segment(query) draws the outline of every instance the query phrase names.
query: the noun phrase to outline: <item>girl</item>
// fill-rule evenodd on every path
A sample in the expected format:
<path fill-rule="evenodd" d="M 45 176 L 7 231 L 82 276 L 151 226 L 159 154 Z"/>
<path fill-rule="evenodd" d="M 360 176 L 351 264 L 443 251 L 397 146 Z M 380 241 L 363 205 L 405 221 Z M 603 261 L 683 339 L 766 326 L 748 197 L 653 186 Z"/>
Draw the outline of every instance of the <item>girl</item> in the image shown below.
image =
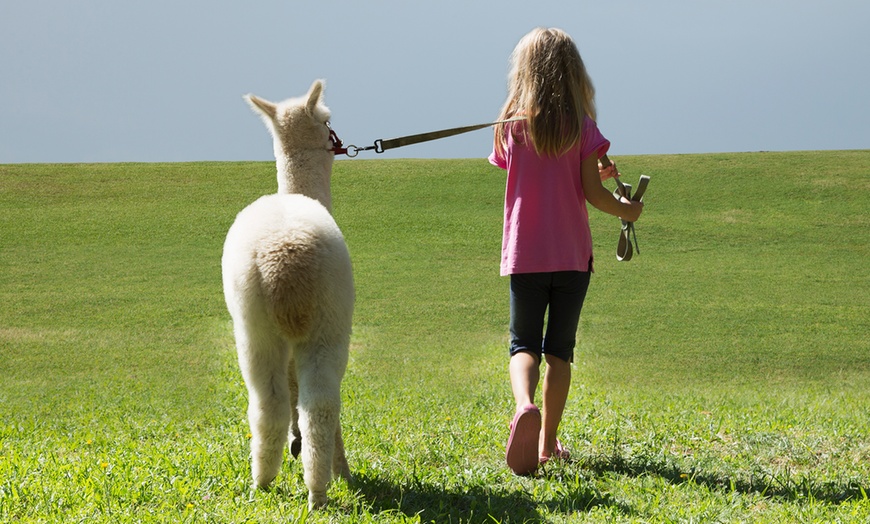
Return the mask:
<path fill-rule="evenodd" d="M 488 161 L 507 171 L 501 273 L 510 276 L 510 383 L 517 407 L 505 453 L 508 466 L 517 474 L 528 474 L 552 457 L 565 458 L 569 455 L 556 437 L 568 395 L 576 332 L 592 269 L 592 243 L 586 201 L 603 212 L 634 222 L 642 212 L 642 203 L 614 198 L 600 180 L 616 173 L 614 168 L 600 169 L 598 160 L 607 153 L 611 143 L 601 135 L 595 123 L 594 90 L 574 41 L 562 30 L 536 28 L 521 39 L 511 55 L 507 98 L 498 120 L 524 118 L 495 126 L 494 150 Z M 542 357 L 546 362 L 543 384 L 543 416 L 534 403 Z M 545 312 L 547 316 L 546 334 L 544 330 Z"/>

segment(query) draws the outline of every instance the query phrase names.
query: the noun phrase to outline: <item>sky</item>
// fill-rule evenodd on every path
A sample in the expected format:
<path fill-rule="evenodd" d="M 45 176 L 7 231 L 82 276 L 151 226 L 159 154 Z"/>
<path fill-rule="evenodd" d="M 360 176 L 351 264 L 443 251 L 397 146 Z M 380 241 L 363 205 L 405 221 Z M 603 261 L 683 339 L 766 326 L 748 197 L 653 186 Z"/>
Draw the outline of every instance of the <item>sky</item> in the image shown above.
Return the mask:
<path fill-rule="evenodd" d="M 275 101 L 304 94 L 315 79 L 326 80 L 325 100 L 332 112 L 332 125 L 345 144 L 367 146 L 380 139 L 494 121 L 505 98 L 509 54 L 520 38 L 534 27 L 559 27 L 574 37 L 595 86 L 599 128 L 612 143 L 611 156 L 723 152 L 870 149 L 870 3 L 865 0 L 616 0 L 500 1 L 448 0 L 428 2 L 251 0 L 244 2 L 191 0 L 5 0 L 0 3 L 0 163 L 161 162 L 273 159 L 271 140 L 262 122 L 241 99 L 248 92 Z M 483 158 L 491 151 L 492 133 L 488 129 L 386 152 L 362 152 L 358 158 Z"/>

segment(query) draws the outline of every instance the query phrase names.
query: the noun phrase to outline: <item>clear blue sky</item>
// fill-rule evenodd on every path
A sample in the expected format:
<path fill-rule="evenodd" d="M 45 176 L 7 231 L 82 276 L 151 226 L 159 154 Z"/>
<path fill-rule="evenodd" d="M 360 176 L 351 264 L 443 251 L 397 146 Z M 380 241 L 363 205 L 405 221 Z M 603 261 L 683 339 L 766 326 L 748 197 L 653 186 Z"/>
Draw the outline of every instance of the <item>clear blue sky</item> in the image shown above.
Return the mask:
<path fill-rule="evenodd" d="M 600 128 L 613 143 L 612 155 L 870 148 L 870 3 L 865 0 L 597 1 L 437 1 L 301 2 L 286 0 L 219 2 L 200 0 L 4 0 L 0 6 L 0 163 L 239 160 L 271 160 L 271 142 L 263 125 L 240 98 L 247 92 L 275 100 L 303 94 L 315 78 L 327 79 L 326 101 L 333 113 L 333 126 L 345 142 L 368 146 L 376 139 L 491 121 L 504 101 L 508 55 L 520 37 L 535 26 L 561 27 L 575 38 L 596 86 Z M 425 157 L 444 158 L 486 157 L 491 148 L 491 132 L 484 130 L 435 142 L 389 151 L 377 158 Z"/>

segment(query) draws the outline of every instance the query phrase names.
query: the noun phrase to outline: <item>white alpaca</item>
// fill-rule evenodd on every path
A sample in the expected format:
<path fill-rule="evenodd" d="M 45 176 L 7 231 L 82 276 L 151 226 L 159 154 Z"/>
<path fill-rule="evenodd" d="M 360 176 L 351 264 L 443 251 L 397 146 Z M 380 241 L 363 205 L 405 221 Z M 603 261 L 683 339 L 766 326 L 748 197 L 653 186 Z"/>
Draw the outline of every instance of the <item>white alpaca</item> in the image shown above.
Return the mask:
<path fill-rule="evenodd" d="M 262 117 L 273 136 L 278 178 L 278 194 L 263 196 L 241 211 L 227 234 L 222 259 L 223 284 L 227 306 L 233 320 L 239 363 L 249 394 L 248 416 L 251 429 L 252 474 L 256 487 L 266 487 L 278 475 L 287 438 L 294 457 L 301 451 L 310 508 L 325 505 L 327 486 L 333 474 L 351 480 L 340 431 L 340 384 L 347 366 L 354 298 L 351 262 L 342 234 L 331 215 L 330 178 L 334 155 L 330 150 L 328 122 L 331 114 L 321 101 L 323 82 L 315 81 L 306 96 L 274 104 L 251 95 L 244 97 Z"/>

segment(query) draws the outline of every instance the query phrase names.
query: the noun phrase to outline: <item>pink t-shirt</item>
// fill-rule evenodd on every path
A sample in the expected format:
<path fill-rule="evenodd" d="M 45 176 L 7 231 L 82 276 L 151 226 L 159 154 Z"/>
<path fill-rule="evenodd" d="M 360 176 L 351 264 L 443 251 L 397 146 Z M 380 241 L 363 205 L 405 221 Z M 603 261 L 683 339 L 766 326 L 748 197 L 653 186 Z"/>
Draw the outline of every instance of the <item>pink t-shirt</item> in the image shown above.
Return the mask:
<path fill-rule="evenodd" d="M 522 136 L 526 123 L 522 121 L 512 123 L 513 133 L 508 135 L 507 148 L 502 158 L 494 149 L 488 160 L 494 165 L 508 171 L 505 196 L 503 241 L 500 275 L 563 271 L 592 271 L 592 241 L 585 196 L 581 180 L 581 163 L 592 153 L 599 158 L 608 152 L 610 143 L 599 131 L 595 122 L 587 117 L 584 122 L 579 143 L 571 149 L 558 157 L 539 156 L 532 146 L 515 142 L 512 135 Z"/>

